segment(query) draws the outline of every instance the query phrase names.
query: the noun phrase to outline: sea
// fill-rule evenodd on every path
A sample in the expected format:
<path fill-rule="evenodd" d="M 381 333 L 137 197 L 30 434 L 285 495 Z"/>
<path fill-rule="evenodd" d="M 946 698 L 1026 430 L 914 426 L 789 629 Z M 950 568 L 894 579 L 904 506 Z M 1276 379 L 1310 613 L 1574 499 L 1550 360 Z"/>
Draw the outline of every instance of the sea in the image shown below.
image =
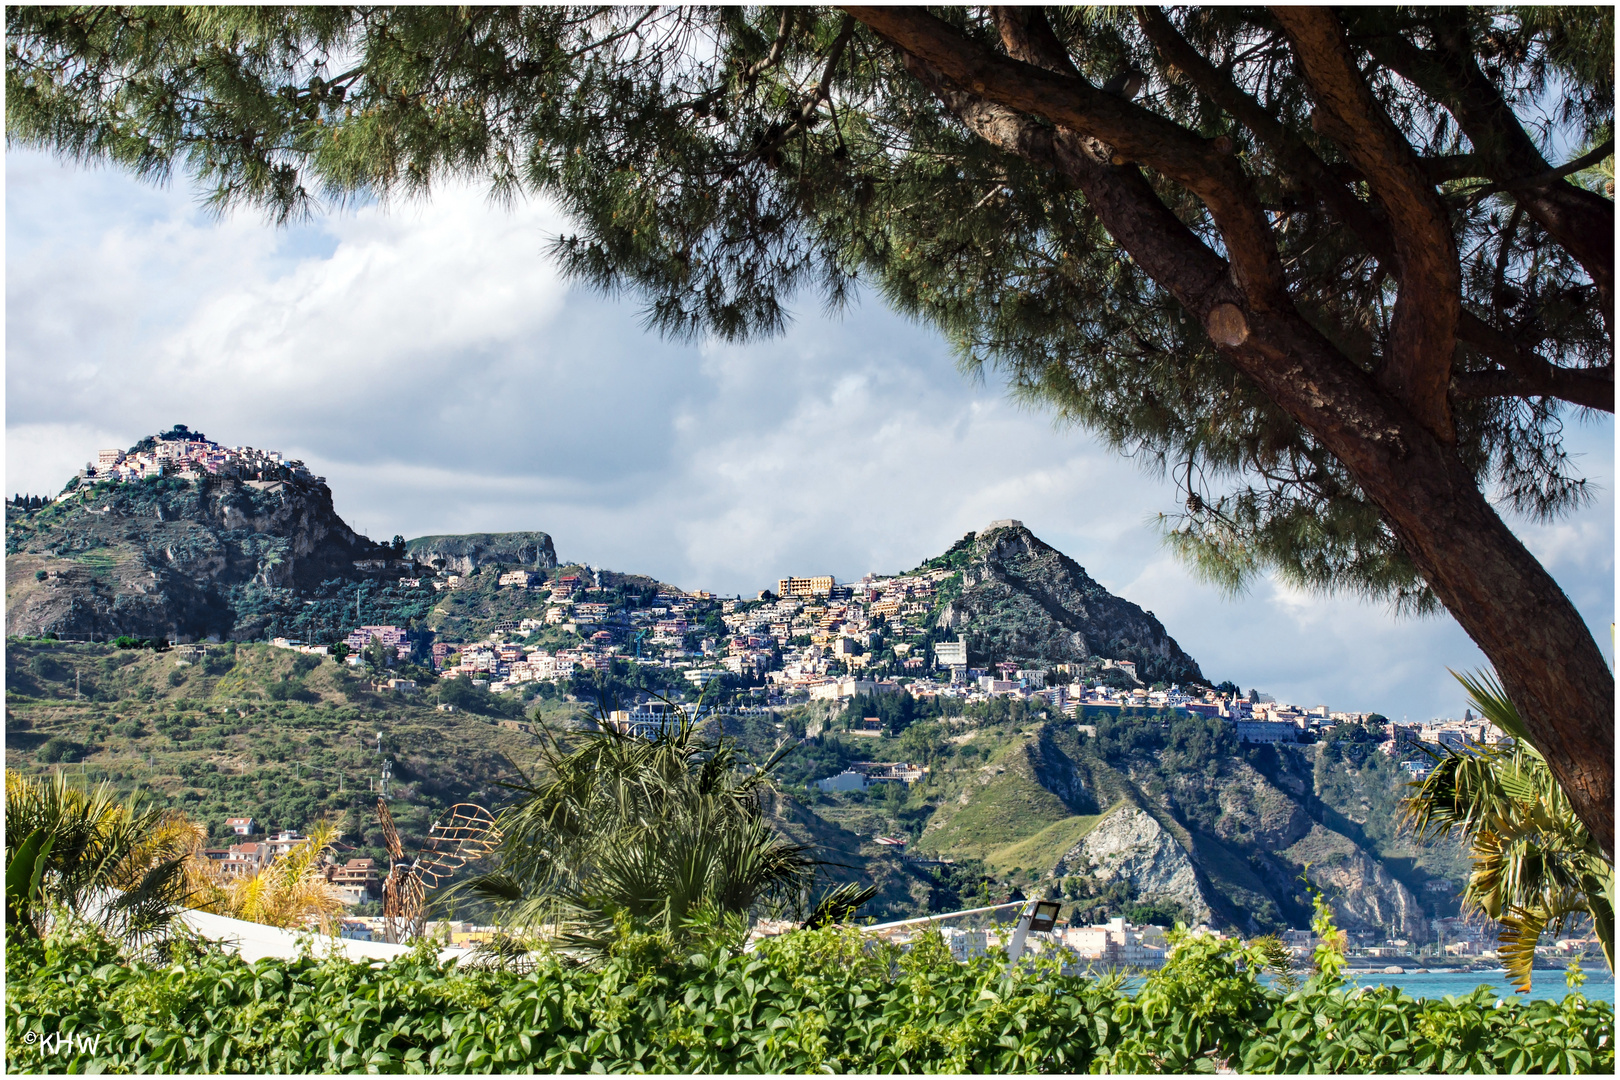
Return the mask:
<path fill-rule="evenodd" d="M 1409 969 L 1405 974 L 1385 974 L 1375 971 L 1346 971 L 1348 980 L 1358 985 L 1398 987 L 1412 997 L 1439 999 L 1448 995 L 1461 997 L 1483 985 L 1489 987 L 1501 998 L 1549 999 L 1560 1000 L 1570 993 L 1564 970 L 1535 970 L 1533 974 L 1531 991 L 1523 994 L 1516 990 L 1503 971 L 1445 972 L 1414 973 Z M 1586 981 L 1579 991 L 1588 999 L 1606 1002 L 1613 1006 L 1616 1000 L 1614 976 L 1605 966 L 1585 969 Z"/>
<path fill-rule="evenodd" d="M 1504 971 L 1444 972 L 1415 973 L 1409 969 L 1405 974 L 1387 974 L 1374 970 L 1346 971 L 1347 981 L 1353 985 L 1369 987 L 1397 987 L 1414 998 L 1440 999 L 1448 996 L 1463 997 L 1482 985 L 1488 987 L 1503 1001 L 1512 998 L 1561 1000 L 1573 991 L 1567 986 L 1565 970 L 1534 970 L 1531 991 L 1521 994 L 1508 979 Z M 1578 990 L 1589 1000 L 1606 1002 L 1613 1007 L 1616 1001 L 1615 980 L 1607 966 L 1584 969 L 1586 981 Z M 1143 983 L 1141 975 L 1125 979 L 1123 988 L 1133 994 Z M 1260 977 L 1267 985 L 1275 982 L 1275 976 L 1264 974 Z"/>

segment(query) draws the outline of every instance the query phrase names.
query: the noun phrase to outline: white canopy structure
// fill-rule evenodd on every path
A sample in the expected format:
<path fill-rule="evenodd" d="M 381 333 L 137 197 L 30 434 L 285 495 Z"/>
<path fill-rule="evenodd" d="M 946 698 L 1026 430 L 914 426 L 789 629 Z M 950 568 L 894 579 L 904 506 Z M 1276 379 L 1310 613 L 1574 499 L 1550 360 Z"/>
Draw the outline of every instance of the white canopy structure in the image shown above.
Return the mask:
<path fill-rule="evenodd" d="M 314 956 L 323 957 L 336 953 L 355 961 L 376 960 L 388 961 L 411 952 L 413 946 L 333 937 L 310 931 L 296 931 L 194 910 L 185 910 L 175 917 L 201 937 L 217 942 L 249 963 L 268 957 L 294 959 L 307 949 Z M 466 955 L 466 949 L 441 949 L 438 954 L 440 960 L 455 960 Z"/>

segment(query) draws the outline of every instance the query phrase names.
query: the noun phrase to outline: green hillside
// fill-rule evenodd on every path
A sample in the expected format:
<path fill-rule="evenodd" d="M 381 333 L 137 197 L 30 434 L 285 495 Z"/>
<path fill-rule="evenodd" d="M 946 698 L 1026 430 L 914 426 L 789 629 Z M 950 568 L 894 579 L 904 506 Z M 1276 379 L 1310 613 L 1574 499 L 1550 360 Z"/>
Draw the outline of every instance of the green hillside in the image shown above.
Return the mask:
<path fill-rule="evenodd" d="M 1207 910 L 1214 921 L 1250 932 L 1304 925 L 1308 906 L 1301 875 L 1345 895 L 1343 917 L 1352 931 L 1397 931 L 1422 939 L 1428 918 L 1454 913 L 1465 862 L 1456 847 L 1416 847 L 1394 827 L 1404 782 L 1380 756 L 1329 745 L 1296 748 L 1240 747 L 1224 723 L 1184 717 L 1134 716 L 1098 719 L 1095 738 L 1080 735 L 1072 721 L 1021 703 L 998 702 L 945 716 L 919 706 L 894 710 L 900 734 L 861 738 L 833 728 L 788 754 L 775 813 L 781 829 L 818 850 L 831 880 L 866 880 L 880 888 L 867 914 L 891 919 L 1001 897 L 1014 888 L 1072 898 L 1092 914 L 1124 905 L 1161 904 L 1160 910 Z M 364 671 L 267 645 L 212 645 L 195 659 L 179 652 L 12 640 L 7 650 L 7 765 L 34 773 L 64 768 L 127 791 L 146 790 L 205 824 L 220 841 L 225 817 L 251 815 L 268 828 L 305 828 L 323 816 L 337 819 L 353 845 L 377 849 L 374 788 L 385 760 L 392 763 L 393 812 L 407 834 L 420 835 L 443 808 L 463 799 L 499 806 L 506 781 L 535 759 L 535 736 L 515 728 L 539 716 L 561 731 L 583 719 L 588 704 L 553 695 L 523 703 L 452 680 L 412 696 L 380 689 Z M 719 721 L 757 761 L 824 712 L 806 708 Z M 912 761 L 930 766 L 923 781 L 839 794 L 820 793 L 813 783 L 862 761 Z M 879 836 L 908 838 L 906 848 L 878 845 Z M 460 702 L 452 713 L 435 708 L 440 696 Z"/>
<path fill-rule="evenodd" d="M 1077 844 L 1081 842 L 1115 807 L 1100 814 L 1088 815 L 1070 815 L 1050 825 L 1026 839 L 993 850 L 985 858 L 986 865 L 997 871 L 1006 871 L 1018 868 L 1052 866 Z"/>
<path fill-rule="evenodd" d="M 340 818 L 351 843 L 377 844 L 374 784 L 385 760 L 392 762 L 396 817 L 406 833 L 421 833 L 440 809 L 458 801 L 499 799 L 498 782 L 533 758 L 534 736 L 498 726 L 504 717 L 465 711 L 439 712 L 431 699 L 373 690 L 371 681 L 327 660 L 265 645 L 214 645 L 195 663 L 171 651 L 11 641 L 7 648 L 7 766 L 32 773 L 65 767 L 93 782 L 108 781 L 121 791 L 150 791 L 223 837 L 225 817 L 250 815 L 269 828 L 304 828 L 322 815 Z M 566 713 L 562 704 L 546 704 L 558 720 Z"/>
<path fill-rule="evenodd" d="M 992 854 L 1039 834 L 1071 817 L 1071 812 L 1057 795 L 1042 786 L 1035 776 L 1025 747 L 1019 742 L 1002 747 L 985 764 L 953 770 L 948 781 L 942 777 L 940 783 L 960 789 L 955 800 L 945 799 L 925 832 L 923 849 L 991 861 Z"/>

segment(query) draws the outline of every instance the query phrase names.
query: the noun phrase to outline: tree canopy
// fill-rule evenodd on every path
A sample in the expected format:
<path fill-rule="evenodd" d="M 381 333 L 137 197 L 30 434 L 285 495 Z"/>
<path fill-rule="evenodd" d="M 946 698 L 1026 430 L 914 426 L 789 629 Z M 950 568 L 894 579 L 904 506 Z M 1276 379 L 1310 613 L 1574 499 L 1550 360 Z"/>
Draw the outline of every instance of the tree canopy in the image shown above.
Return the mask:
<path fill-rule="evenodd" d="M 839 307 L 863 287 L 946 334 L 966 367 L 1001 370 L 1014 390 L 1176 479 L 1182 505 L 1162 519 L 1167 540 L 1210 578 L 1234 589 L 1265 570 L 1302 585 L 1386 598 L 1409 610 L 1449 609 L 1490 658 L 1582 817 L 1612 853 L 1613 677 L 1578 613 L 1490 504 L 1529 518 L 1556 517 L 1590 497 L 1562 442 L 1566 419 L 1613 411 L 1613 8 L 288 8 L 17 8 L 8 9 L 7 122 L 10 138 L 86 161 L 110 160 L 155 180 L 183 170 L 216 208 L 256 207 L 279 223 L 354 199 L 421 197 L 450 179 L 480 179 L 500 199 L 535 193 L 556 200 L 576 224 L 551 252 L 577 280 L 645 297 L 647 325 L 667 335 L 738 338 L 781 331 L 796 297 Z"/>

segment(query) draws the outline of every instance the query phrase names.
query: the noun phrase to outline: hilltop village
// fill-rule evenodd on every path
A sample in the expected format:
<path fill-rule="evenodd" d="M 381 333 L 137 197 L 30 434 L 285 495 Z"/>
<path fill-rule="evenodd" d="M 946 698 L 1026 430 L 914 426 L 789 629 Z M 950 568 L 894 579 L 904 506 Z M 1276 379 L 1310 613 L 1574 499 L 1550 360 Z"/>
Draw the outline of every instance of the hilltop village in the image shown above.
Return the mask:
<path fill-rule="evenodd" d="M 106 481 L 131 482 L 168 476 L 194 481 L 205 476 L 227 477 L 264 484 L 282 480 L 298 480 L 310 483 L 324 483 L 324 477 L 313 475 L 302 461 L 286 460 L 280 452 L 256 449 L 248 446 L 226 447 L 189 430 L 185 425 L 177 425 L 170 431 L 143 441 L 130 450 L 106 449 L 98 451 L 96 462 L 88 463 L 77 474 L 78 485 Z"/>
<path fill-rule="evenodd" d="M 944 628 L 943 610 L 963 593 L 963 565 L 946 554 L 903 574 L 868 574 L 855 582 L 839 582 L 832 575 L 786 576 L 749 599 L 626 584 L 628 577 L 584 566 L 512 565 L 501 558 L 456 569 L 411 558 L 352 560 L 356 576 L 403 575 L 382 587 L 393 596 L 421 596 L 413 612 L 434 605 L 428 618 L 369 622 L 323 644 L 276 636 L 280 646 L 323 655 L 339 650 L 356 666 L 374 643 L 394 668 L 385 685 L 406 695 L 439 678 L 466 678 L 476 689 L 522 699 L 571 693 L 621 660 L 666 676 L 665 684 L 695 699 L 713 683 L 727 696 L 765 708 L 894 693 L 969 706 L 1009 698 L 1079 722 L 1115 710 L 1181 713 L 1225 720 L 1243 743 L 1301 743 L 1341 724 L 1383 724 L 1385 754 L 1409 758 L 1408 771 L 1422 777 L 1426 759 L 1405 752 L 1419 743 L 1440 746 L 1502 741 L 1504 734 L 1474 718 L 1391 724 L 1378 714 L 1282 703 L 1257 690 L 1155 678 L 1140 671 L 1141 657 L 1091 655 L 1062 663 L 986 653 L 987 643 Z M 324 479 L 278 451 L 222 445 L 181 424 L 125 450 L 102 449 L 52 502 L 105 485 L 164 479 L 230 478 L 274 494 L 284 482 L 324 486 Z M 1017 520 L 995 520 L 968 540 L 1017 535 L 1044 549 Z M 449 619 L 461 598 L 475 595 L 493 619 Z M 645 706 L 652 695 L 639 693 L 627 704 L 639 731 L 657 728 Z M 391 556 L 405 555 L 398 537 Z"/>
<path fill-rule="evenodd" d="M 1327 705 L 1299 706 L 1235 687 L 1143 681 L 1133 660 L 1094 657 L 1082 662 L 1035 666 L 1013 661 L 986 662 L 972 653 L 965 635 L 944 636 L 935 626 L 942 595 L 960 574 L 948 567 L 926 567 L 899 575 L 869 574 L 854 583 L 840 583 L 832 576 L 787 576 L 750 599 L 668 589 L 632 596 L 604 587 L 602 571 L 576 565 L 551 572 L 494 567 L 401 580 L 401 587 L 433 590 L 450 600 L 463 593 L 493 594 L 504 608 L 529 613 L 495 622 L 495 630 L 474 639 L 377 623 L 352 630 L 339 649 L 357 667 L 367 649 L 380 649 L 389 665 L 419 664 L 440 679 L 466 678 L 474 688 L 524 699 L 578 691 L 583 698 L 594 673 L 612 673 L 616 661 L 663 673 L 693 703 L 702 695 L 767 708 L 893 694 L 972 705 L 1011 699 L 1078 721 L 1083 735 L 1094 726 L 1083 721 L 1123 710 L 1196 715 L 1228 721 L 1240 743 L 1310 743 L 1337 725 L 1383 725 L 1385 755 L 1411 757 L 1405 767 L 1417 777 L 1425 774 L 1428 760 L 1413 747 L 1504 741 L 1506 735 L 1479 718 L 1395 724 L 1376 713 L 1331 710 Z M 624 712 L 636 731 L 649 735 L 663 723 L 665 707 L 653 701 L 657 694 L 637 693 Z M 278 637 L 276 645 L 325 656 L 332 648 Z M 422 689 L 415 679 L 387 678 L 386 687 L 409 695 Z M 865 722 L 876 735 L 883 723 L 874 717 Z"/>

